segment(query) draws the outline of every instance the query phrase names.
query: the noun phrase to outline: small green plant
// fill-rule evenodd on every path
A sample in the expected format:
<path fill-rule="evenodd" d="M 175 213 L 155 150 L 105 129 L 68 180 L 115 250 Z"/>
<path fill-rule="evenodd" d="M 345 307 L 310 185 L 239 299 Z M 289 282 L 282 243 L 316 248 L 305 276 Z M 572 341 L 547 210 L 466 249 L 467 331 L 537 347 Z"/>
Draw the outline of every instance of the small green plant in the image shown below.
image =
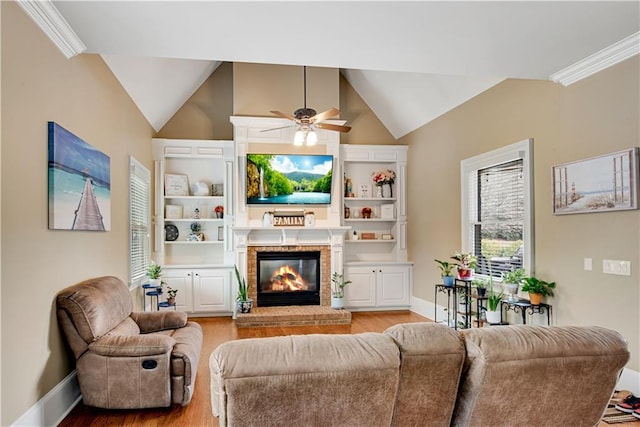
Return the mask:
<path fill-rule="evenodd" d="M 520 284 L 526 276 L 524 268 L 518 268 L 511 271 L 503 272 L 502 275 L 502 279 L 503 283 L 516 284 Z"/>
<path fill-rule="evenodd" d="M 486 289 L 486 285 L 487 285 L 486 281 L 483 279 L 474 279 L 472 282 L 472 286 L 474 286 L 479 289 Z"/>
<path fill-rule="evenodd" d="M 332 283 L 332 296 L 338 298 L 344 298 L 344 288 L 352 282 L 350 281 L 345 281 L 342 274 L 337 273 L 339 272 L 334 272 L 331 279 Z"/>
<path fill-rule="evenodd" d="M 198 222 L 193 222 L 190 224 L 190 228 L 192 233 L 196 233 L 200 232 L 201 228 L 201 224 Z"/>
<path fill-rule="evenodd" d="M 487 299 L 487 306 L 488 310 L 493 311 L 498 311 L 500 304 L 504 295 L 502 291 L 498 294 L 497 294 L 492 291 L 491 291 Z"/>
<path fill-rule="evenodd" d="M 237 266 L 234 265 L 236 278 L 238 282 L 238 292 L 237 301 L 242 301 L 240 302 L 248 301 L 247 291 L 247 287 L 245 279 L 241 277 L 239 272 Z"/>
<path fill-rule="evenodd" d="M 149 265 L 147 269 L 147 276 L 151 279 L 160 279 L 162 274 L 162 268 L 161 266 L 157 264 L 152 260 Z"/>
<path fill-rule="evenodd" d="M 456 264 L 448 262 L 449 261 L 443 261 L 435 259 L 434 261 L 439 264 L 439 267 L 441 274 L 442 277 L 451 276 L 453 276 L 455 271 L 457 267 Z"/>
<path fill-rule="evenodd" d="M 167 294 L 169 299 L 173 299 L 175 298 L 178 291 L 177 289 L 174 289 L 168 286 L 167 289 Z"/>
<path fill-rule="evenodd" d="M 457 252 L 450 258 L 458 261 L 459 265 L 464 268 L 471 269 L 475 268 L 477 261 L 477 257 L 471 253 Z"/>
<path fill-rule="evenodd" d="M 549 295 L 553 297 L 553 290 L 556 286 L 556 282 L 547 282 L 539 279 L 535 277 L 527 277 L 522 280 L 524 280 L 524 284 L 522 288 L 523 292 L 543 294 L 541 295 L 545 296 Z"/>

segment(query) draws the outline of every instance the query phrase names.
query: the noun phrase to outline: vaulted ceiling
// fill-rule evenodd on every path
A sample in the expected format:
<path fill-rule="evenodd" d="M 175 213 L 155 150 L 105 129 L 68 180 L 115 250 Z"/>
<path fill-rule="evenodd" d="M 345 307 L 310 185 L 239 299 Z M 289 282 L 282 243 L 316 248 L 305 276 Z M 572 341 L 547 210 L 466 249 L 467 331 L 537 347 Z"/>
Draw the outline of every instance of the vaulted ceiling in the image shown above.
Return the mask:
<path fill-rule="evenodd" d="M 19 2 L 68 57 L 84 52 L 100 54 L 154 128 L 159 130 L 222 61 L 311 66 L 339 68 L 344 76 L 396 139 L 409 133 L 506 78 L 551 79 L 566 84 L 638 53 L 640 41 L 640 3 L 636 1 L 543 1 L 539 2 L 509 1 L 484 2 L 479 1 L 240 1 L 71 1 Z"/>

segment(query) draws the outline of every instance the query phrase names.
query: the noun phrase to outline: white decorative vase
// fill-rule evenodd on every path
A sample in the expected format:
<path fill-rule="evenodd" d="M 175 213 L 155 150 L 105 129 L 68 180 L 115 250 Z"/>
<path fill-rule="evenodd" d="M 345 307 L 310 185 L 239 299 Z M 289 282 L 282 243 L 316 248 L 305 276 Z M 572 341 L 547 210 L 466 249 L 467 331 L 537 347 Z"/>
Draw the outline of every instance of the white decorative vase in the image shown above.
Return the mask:
<path fill-rule="evenodd" d="M 486 310 L 486 319 L 488 323 L 493 324 L 500 324 L 501 322 L 501 311 L 494 311 Z"/>
<path fill-rule="evenodd" d="M 344 307 L 344 298 L 342 297 L 336 297 L 332 296 L 331 299 L 331 305 L 332 309 L 337 309 L 335 310 L 343 309 Z"/>

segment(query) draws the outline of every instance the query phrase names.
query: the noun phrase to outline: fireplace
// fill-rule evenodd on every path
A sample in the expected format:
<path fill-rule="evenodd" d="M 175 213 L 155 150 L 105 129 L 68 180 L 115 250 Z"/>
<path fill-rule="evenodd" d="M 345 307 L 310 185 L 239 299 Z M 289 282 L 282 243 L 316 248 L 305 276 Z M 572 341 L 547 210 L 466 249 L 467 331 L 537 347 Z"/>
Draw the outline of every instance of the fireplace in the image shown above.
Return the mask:
<path fill-rule="evenodd" d="M 257 305 L 261 307 L 272 306 L 305 305 L 320 305 L 321 264 L 320 263 L 320 251 L 270 251 L 266 252 L 257 252 L 256 256 L 257 296 Z"/>

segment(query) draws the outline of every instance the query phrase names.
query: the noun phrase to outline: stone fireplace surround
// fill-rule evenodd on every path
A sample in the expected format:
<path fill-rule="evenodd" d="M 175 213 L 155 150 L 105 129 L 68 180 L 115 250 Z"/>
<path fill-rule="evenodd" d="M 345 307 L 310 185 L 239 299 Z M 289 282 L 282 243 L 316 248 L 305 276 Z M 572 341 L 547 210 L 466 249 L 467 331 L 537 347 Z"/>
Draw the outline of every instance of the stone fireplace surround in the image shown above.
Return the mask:
<path fill-rule="evenodd" d="M 331 266 L 331 253 L 330 246 L 326 245 L 319 245 L 317 246 L 251 246 L 247 248 L 247 278 L 248 296 L 253 299 L 255 307 L 257 302 L 257 252 L 320 252 L 320 306 L 330 306 Z"/>

